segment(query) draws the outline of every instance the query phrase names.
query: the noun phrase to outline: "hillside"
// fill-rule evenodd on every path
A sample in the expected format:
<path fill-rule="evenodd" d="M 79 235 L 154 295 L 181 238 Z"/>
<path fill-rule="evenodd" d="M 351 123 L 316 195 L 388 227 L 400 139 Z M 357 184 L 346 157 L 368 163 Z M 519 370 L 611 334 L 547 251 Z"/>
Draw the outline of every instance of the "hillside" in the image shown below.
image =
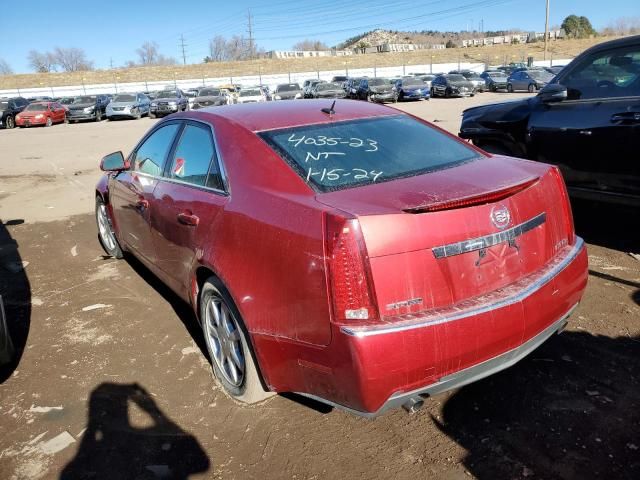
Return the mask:
<path fill-rule="evenodd" d="M 72 85 L 107 84 L 133 82 L 170 81 L 174 79 L 202 79 L 248 75 L 263 75 L 288 72 L 341 71 L 364 68 L 405 65 L 419 65 L 455 62 L 476 62 L 494 65 L 507 61 L 521 61 L 532 55 L 535 60 L 543 60 L 543 42 L 530 44 L 518 45 L 500 45 L 466 48 L 454 48 L 439 50 L 425 50 L 403 53 L 387 53 L 355 55 L 344 57 L 327 57 L 288 59 L 265 59 L 235 62 L 218 62 L 203 64 L 143 67 L 68 73 L 42 73 L 10 75 L 0 76 L 0 90 L 42 87 L 46 88 Z M 549 46 L 550 58 L 563 59 L 572 58 L 590 46 L 614 37 L 599 37 L 590 39 L 552 41 Z"/>

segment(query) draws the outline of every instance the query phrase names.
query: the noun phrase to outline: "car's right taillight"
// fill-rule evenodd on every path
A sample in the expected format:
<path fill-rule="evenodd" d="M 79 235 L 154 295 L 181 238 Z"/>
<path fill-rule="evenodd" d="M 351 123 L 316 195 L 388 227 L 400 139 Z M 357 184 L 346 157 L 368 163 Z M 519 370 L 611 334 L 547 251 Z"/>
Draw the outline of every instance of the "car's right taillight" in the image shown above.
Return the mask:
<path fill-rule="evenodd" d="M 332 299 L 334 320 L 338 323 L 367 322 L 378 318 L 371 281 L 371 276 L 366 262 L 367 254 L 358 219 L 346 218 L 331 214 L 325 214 L 325 256 L 330 290 Z"/>
<path fill-rule="evenodd" d="M 562 204 L 563 213 L 568 244 L 573 245 L 575 242 L 575 234 L 572 211 L 568 193 L 566 187 L 561 171 L 556 165 L 551 168 L 551 173 L 556 183 L 560 196 Z"/>

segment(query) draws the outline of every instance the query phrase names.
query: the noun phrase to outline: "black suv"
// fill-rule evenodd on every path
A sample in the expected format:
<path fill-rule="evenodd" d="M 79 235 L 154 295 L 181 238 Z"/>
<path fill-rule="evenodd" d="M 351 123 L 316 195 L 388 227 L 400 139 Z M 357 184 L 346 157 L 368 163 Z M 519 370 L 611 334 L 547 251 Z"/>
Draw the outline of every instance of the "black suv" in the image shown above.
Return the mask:
<path fill-rule="evenodd" d="M 74 123 L 78 121 L 85 120 L 101 121 L 106 115 L 106 108 L 111 99 L 105 95 L 83 95 L 74 97 L 74 98 L 72 103 L 66 105 L 67 109 L 67 118 L 70 123 Z"/>
<path fill-rule="evenodd" d="M 20 97 L 14 97 L 10 98 L 0 98 L 0 128 L 11 129 L 15 127 L 15 116 L 23 110 L 29 103 L 27 99 Z"/>
<path fill-rule="evenodd" d="M 640 206 L 640 162 L 637 157 L 640 150 L 640 36 L 633 36 L 599 44 L 587 50 L 577 57 L 534 97 L 520 101 L 475 107 L 464 111 L 460 134 L 462 138 L 471 139 L 474 144 L 490 152 L 515 156 L 557 164 L 563 173 L 571 195 L 575 198 L 583 198 L 620 203 L 636 207 Z"/>

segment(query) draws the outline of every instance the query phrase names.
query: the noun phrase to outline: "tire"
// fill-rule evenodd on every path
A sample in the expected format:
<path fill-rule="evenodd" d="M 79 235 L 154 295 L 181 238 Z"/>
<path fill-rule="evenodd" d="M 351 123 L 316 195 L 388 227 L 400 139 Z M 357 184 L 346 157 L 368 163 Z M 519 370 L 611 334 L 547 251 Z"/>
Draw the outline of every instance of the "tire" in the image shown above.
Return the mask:
<path fill-rule="evenodd" d="M 100 243 L 107 254 L 117 259 L 123 258 L 123 252 L 116 238 L 108 212 L 106 205 L 101 197 L 97 195 L 96 200 L 96 209 L 95 207 L 96 220 L 98 228 L 98 236 Z"/>
<path fill-rule="evenodd" d="M 238 311 L 230 296 L 220 281 L 215 277 L 210 277 L 202 286 L 200 298 L 199 310 L 205 341 L 210 358 L 214 375 L 225 392 L 234 399 L 242 403 L 251 404 L 261 402 L 275 394 L 264 389 L 249 340 L 249 337 Z"/>
<path fill-rule="evenodd" d="M 15 128 L 15 121 L 13 117 L 14 116 L 9 115 L 6 119 L 5 124 L 5 128 L 7 129 L 11 129 Z"/>
<path fill-rule="evenodd" d="M 96 111 L 95 117 L 94 120 L 96 122 L 100 122 L 102 119 L 102 113 L 101 115 L 100 111 Z"/>
<path fill-rule="evenodd" d="M 497 90 L 496 86 L 492 84 L 490 87 L 490 91 L 492 92 L 496 92 Z"/>
<path fill-rule="evenodd" d="M 139 109 L 136 109 L 136 114 L 135 112 L 134 119 L 136 120 L 140 120 L 141 118 L 141 113 Z"/>
<path fill-rule="evenodd" d="M 528 88 L 528 92 L 530 93 L 534 93 L 536 90 L 535 85 L 533 84 L 529 84 Z"/>
<path fill-rule="evenodd" d="M 151 112 L 150 110 L 148 116 L 150 119 L 154 119 L 156 118 L 156 114 Z"/>
<path fill-rule="evenodd" d="M 53 124 L 51 117 L 47 117 L 45 124 L 45 127 L 51 127 Z"/>
<path fill-rule="evenodd" d="M 435 91 L 433 87 L 430 90 L 430 97 L 433 97 L 431 98 L 435 97 Z"/>
<path fill-rule="evenodd" d="M 507 90 L 509 93 L 513 93 L 513 88 L 512 84 L 507 84 Z"/>
<path fill-rule="evenodd" d="M 447 87 L 445 90 L 444 96 L 445 98 L 449 98 L 450 96 L 450 91 Z"/>

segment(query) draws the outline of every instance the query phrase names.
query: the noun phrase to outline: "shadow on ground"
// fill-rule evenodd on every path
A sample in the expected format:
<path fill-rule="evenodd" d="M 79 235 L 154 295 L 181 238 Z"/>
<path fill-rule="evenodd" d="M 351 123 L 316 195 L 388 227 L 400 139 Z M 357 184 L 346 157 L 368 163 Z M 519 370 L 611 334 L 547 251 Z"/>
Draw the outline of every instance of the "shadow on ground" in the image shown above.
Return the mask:
<path fill-rule="evenodd" d="M 103 383 L 92 391 L 89 401 L 88 424 L 75 457 L 65 467 L 60 476 L 60 480 L 85 479 L 106 479 L 141 480 L 161 478 L 177 479 L 188 479 L 189 475 L 208 471 L 211 463 L 207 455 L 195 437 L 182 429 L 170 419 L 164 415 L 148 392 L 138 384 Z"/>
<path fill-rule="evenodd" d="M 638 211 L 631 208 L 599 202 L 591 202 L 583 200 L 572 200 L 572 204 L 576 233 L 582 237 L 588 243 L 626 252 L 640 253 L 640 231 L 635 224 L 637 220 Z"/>
<path fill-rule="evenodd" d="M 574 331 L 564 333 L 551 339 L 515 367 L 459 390 L 444 403 L 442 421 L 433 418 L 439 428 L 468 451 L 463 465 L 479 479 L 544 478 L 549 479 L 605 478 L 640 479 L 640 338 L 624 337 L 612 338 Z"/>
<path fill-rule="evenodd" d="M 0 365 L 0 383 L 4 382 L 16 369 L 24 351 L 30 328 L 31 314 L 31 290 L 29 280 L 19 252 L 19 244 L 12 238 L 11 229 L 20 227 L 24 222 L 23 220 L 11 220 L 6 222 L 0 221 L 0 295 L 3 301 L 6 318 L 6 324 L 10 338 L 10 342 L 3 338 L 6 333 L 0 335 Z"/>

